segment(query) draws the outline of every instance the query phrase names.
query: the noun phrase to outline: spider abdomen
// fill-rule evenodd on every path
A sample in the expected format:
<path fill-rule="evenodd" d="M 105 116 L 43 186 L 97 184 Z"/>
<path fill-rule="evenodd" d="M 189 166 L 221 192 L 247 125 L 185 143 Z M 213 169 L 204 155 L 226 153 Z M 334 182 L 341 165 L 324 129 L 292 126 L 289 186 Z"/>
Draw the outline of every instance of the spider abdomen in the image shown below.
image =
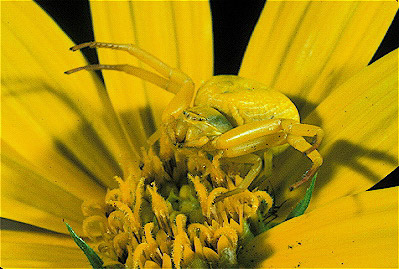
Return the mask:
<path fill-rule="evenodd" d="M 256 81 L 232 75 L 220 75 L 213 77 L 202 85 L 198 90 L 194 103 L 195 106 L 207 105 L 216 109 L 225 115 L 234 126 L 237 126 L 256 121 L 277 118 L 293 119 L 300 122 L 299 114 L 295 106 L 288 97 L 281 93 L 271 89 L 265 85 Z"/>

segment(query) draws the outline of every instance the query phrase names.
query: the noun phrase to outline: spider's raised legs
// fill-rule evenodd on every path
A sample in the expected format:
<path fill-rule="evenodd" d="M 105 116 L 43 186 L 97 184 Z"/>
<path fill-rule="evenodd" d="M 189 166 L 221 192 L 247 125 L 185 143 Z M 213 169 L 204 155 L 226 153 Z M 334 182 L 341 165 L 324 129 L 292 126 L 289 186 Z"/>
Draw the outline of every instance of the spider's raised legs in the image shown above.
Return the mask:
<path fill-rule="evenodd" d="M 73 51 L 88 47 L 93 48 L 105 48 L 125 51 L 134 56 L 141 61 L 151 67 L 161 75 L 146 70 L 142 68 L 126 64 L 120 65 L 105 65 L 101 64 L 97 65 L 89 65 L 76 68 L 67 71 L 64 73 L 69 74 L 82 70 L 110 70 L 121 71 L 143 79 L 144 80 L 154 84 L 172 93 L 176 93 L 174 97 L 163 112 L 162 117 L 163 122 L 167 121 L 170 116 L 176 117 L 176 115 L 180 113 L 189 106 L 194 96 L 194 84 L 191 79 L 191 78 L 179 70 L 171 67 L 157 58 L 153 55 L 145 51 L 133 44 L 121 44 L 98 42 L 87 42 L 69 48 Z"/>

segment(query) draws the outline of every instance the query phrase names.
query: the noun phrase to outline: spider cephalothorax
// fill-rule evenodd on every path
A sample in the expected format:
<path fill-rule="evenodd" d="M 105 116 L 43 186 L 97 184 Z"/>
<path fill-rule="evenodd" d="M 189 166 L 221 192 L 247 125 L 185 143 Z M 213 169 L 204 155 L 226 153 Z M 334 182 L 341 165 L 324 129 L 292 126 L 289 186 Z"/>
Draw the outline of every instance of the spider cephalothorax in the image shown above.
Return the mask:
<path fill-rule="evenodd" d="M 226 117 L 214 108 L 207 106 L 194 106 L 185 110 L 176 118 L 172 118 L 166 125 L 166 131 L 172 144 L 173 144 L 180 148 L 186 147 L 189 148 L 203 148 L 211 150 L 211 145 L 206 145 L 215 138 L 232 129 L 233 127 Z"/>

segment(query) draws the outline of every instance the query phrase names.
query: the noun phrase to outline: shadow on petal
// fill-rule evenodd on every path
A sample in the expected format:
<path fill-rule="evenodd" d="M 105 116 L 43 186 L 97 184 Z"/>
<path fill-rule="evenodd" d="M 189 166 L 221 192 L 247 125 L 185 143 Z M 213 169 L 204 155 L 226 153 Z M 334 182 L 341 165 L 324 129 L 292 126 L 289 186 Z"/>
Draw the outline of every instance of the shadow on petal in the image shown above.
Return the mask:
<path fill-rule="evenodd" d="M 357 174 L 367 186 L 371 182 L 377 182 L 382 179 L 379 175 L 375 173 L 373 168 L 369 166 L 369 162 L 379 165 L 397 166 L 398 160 L 396 157 L 378 149 L 373 149 L 364 147 L 346 140 L 338 140 L 332 144 L 328 151 L 323 154 L 324 162 L 318 173 L 317 181 L 315 187 L 318 191 L 314 193 L 310 205 L 310 210 L 313 210 L 312 203 L 325 195 L 330 195 L 323 190 L 328 187 L 329 190 L 333 189 L 345 196 L 350 195 L 357 191 L 359 182 L 353 183 L 350 179 Z M 263 185 L 268 189 L 275 200 L 275 205 L 278 216 L 273 223 L 281 222 L 286 216 L 296 205 L 299 200 L 303 197 L 306 187 L 301 187 L 291 193 L 288 188 L 294 179 L 291 177 L 283 182 L 273 182 L 273 174 L 270 178 L 265 180 Z M 300 154 L 291 148 L 281 155 L 291 154 L 296 155 L 295 158 L 297 167 L 309 167 L 309 161 Z M 275 158 L 277 169 L 283 169 L 285 160 L 283 155 Z M 344 184 L 332 180 L 337 177 L 343 176 L 348 179 Z"/>
<path fill-rule="evenodd" d="M 340 166 L 344 166 L 348 167 L 357 172 L 374 181 L 382 179 L 368 167 L 361 163 L 359 160 L 363 158 L 368 158 L 378 162 L 384 163 L 388 163 L 392 165 L 397 165 L 398 159 L 393 156 L 386 153 L 386 152 L 375 149 L 368 149 L 359 145 L 350 142 L 345 140 L 337 140 L 333 145 L 330 150 L 327 154 L 325 158 L 327 164 L 324 169 L 323 175 L 324 174 L 327 182 L 329 178 L 331 178 L 334 173 L 335 169 Z"/>
<path fill-rule="evenodd" d="M 20 102 L 36 121 L 48 132 L 57 151 L 74 165 L 77 169 L 82 171 L 93 180 L 105 187 L 109 183 L 113 184 L 112 177 L 116 175 L 123 175 L 114 154 L 111 152 L 104 139 L 95 128 L 93 118 L 100 112 L 94 107 L 93 111 L 83 110 L 82 101 L 69 95 L 67 89 L 56 89 L 40 78 L 2 79 L 2 84 L 11 90 L 3 94 L 4 100 L 10 97 Z M 103 115 L 102 118 L 98 119 L 97 126 L 103 121 L 104 126 L 109 115 Z M 108 171 L 108 176 L 103 175 Z M 65 122 L 65 126 L 62 126 L 62 122 Z M 85 105 L 90 108 L 90 104 Z M 57 110 L 61 113 L 57 115 Z M 92 171 L 94 168 L 97 172 Z M 43 100 L 39 100 L 42 96 Z M 27 138 L 30 134 L 26 134 Z"/>
<path fill-rule="evenodd" d="M 241 260 L 247 267 L 268 268 L 282 267 L 287 268 L 300 267 L 313 268 L 336 267 L 357 268 L 364 267 L 381 268 L 397 268 L 398 238 L 398 216 L 397 212 L 398 206 L 397 202 L 398 188 L 392 188 L 367 192 L 341 198 L 334 201 L 309 213 L 290 220 L 256 237 L 243 248 L 240 255 Z"/>

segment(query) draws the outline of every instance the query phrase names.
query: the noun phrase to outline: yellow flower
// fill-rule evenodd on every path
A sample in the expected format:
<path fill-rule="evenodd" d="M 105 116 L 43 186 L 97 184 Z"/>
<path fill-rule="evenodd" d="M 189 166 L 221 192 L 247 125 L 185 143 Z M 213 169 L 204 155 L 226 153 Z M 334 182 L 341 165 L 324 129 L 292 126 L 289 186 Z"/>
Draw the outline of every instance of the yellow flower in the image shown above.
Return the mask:
<path fill-rule="evenodd" d="M 86 64 L 84 58 L 66 50 L 74 45 L 44 11 L 31 1 L 1 2 L 2 154 L 1 216 L 3 220 L 1 235 L 2 256 L 0 266 L 7 267 L 89 267 L 88 262 L 69 236 L 62 219 L 68 222 L 79 235 L 104 238 L 111 233 L 114 245 L 98 244 L 98 251 L 103 254 L 110 250 L 117 260 L 127 251 L 126 263 L 132 266 L 185 266 L 185 259 L 192 259 L 191 265 L 204 265 L 200 260 L 215 261 L 224 253 L 238 253 L 237 261 L 241 266 L 261 267 L 398 267 L 398 187 L 365 192 L 397 167 L 398 65 L 397 49 L 368 66 L 370 60 L 379 45 L 397 10 L 396 2 L 358 2 L 268 1 L 257 24 L 243 59 L 239 75 L 257 80 L 282 92 L 292 99 L 298 107 L 303 122 L 321 126 L 326 133 L 320 151 L 324 159 L 307 213 L 278 225 L 248 241 L 243 248 L 238 245 L 245 232 L 244 219 L 250 218 L 263 199 L 272 203 L 265 191 L 241 193 L 237 204 L 251 204 L 247 208 L 235 206 L 232 197 L 226 198 L 222 207 L 212 203 L 215 194 L 196 177 L 189 178 L 194 184 L 176 189 L 177 199 L 190 200 L 175 213 L 171 200 L 161 196 L 156 187 L 134 179 L 141 161 L 150 162 L 154 177 L 165 177 L 157 156 L 150 152 L 140 153 L 149 136 L 161 125 L 161 114 L 173 95 L 137 78 L 118 72 L 103 72 L 106 88 L 92 72 L 67 77 L 63 71 Z M 189 75 L 197 85 L 212 76 L 212 38 L 210 10 L 207 2 L 144 2 L 120 2 L 92 1 L 91 6 L 96 40 L 136 44 Z M 274 159 L 273 175 L 259 186 L 259 190 L 268 190 L 274 200 L 274 208 L 278 209 L 275 223 L 281 222 L 304 195 L 306 187 L 290 192 L 288 187 L 299 178 L 309 164 L 298 152 L 289 149 Z M 116 51 L 99 50 L 100 62 L 108 64 L 130 63 L 139 66 L 143 64 Z M 188 219 L 201 222 L 203 217 L 215 220 L 207 226 L 187 226 Z M 136 244 L 121 230 L 139 234 Z M 140 213 L 149 219 L 138 223 Z M 161 227 L 156 235 L 154 222 Z M 108 219 L 100 213 L 108 209 Z"/>

